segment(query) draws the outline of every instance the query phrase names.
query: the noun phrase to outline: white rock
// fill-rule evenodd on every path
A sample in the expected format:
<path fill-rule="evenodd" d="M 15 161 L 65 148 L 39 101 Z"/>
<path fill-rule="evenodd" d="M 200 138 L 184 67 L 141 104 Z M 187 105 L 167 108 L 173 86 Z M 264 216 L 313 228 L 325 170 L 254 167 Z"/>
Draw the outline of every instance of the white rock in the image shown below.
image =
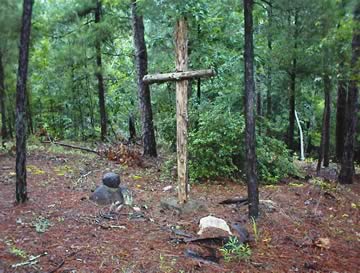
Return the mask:
<path fill-rule="evenodd" d="M 167 186 L 163 188 L 163 192 L 165 192 L 171 190 L 173 188 L 170 184 L 169 186 Z"/>
<path fill-rule="evenodd" d="M 198 233 L 198 235 L 201 235 L 204 231 L 205 229 L 210 228 L 216 228 L 221 229 L 225 231 L 230 235 L 232 235 L 232 234 L 228 225 L 225 220 L 210 215 L 206 217 L 200 219 L 200 226 L 199 224 L 200 229 Z"/>

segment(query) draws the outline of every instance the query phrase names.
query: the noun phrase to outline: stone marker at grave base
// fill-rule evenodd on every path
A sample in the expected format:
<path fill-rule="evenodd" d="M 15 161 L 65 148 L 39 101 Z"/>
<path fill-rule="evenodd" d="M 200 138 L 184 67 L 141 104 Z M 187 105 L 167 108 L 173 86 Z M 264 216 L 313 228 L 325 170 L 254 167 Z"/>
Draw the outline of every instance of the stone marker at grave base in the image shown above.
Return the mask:
<path fill-rule="evenodd" d="M 161 208 L 165 210 L 168 210 L 175 211 L 180 214 L 183 213 L 188 214 L 186 213 L 201 212 L 205 212 L 209 211 L 205 204 L 198 200 L 189 200 L 185 203 L 183 204 L 179 204 L 178 199 L 174 197 L 169 197 L 161 199 L 160 204 Z"/>
<path fill-rule="evenodd" d="M 101 185 L 94 191 L 90 197 L 90 199 L 100 205 L 108 205 L 113 203 L 116 202 L 124 203 L 124 200 L 123 191 L 129 195 L 128 192 L 129 190 L 123 187 L 120 187 L 120 176 L 114 173 L 109 172 L 105 174 L 102 181 L 104 185 Z"/>
<path fill-rule="evenodd" d="M 103 177 L 103 184 L 111 188 L 118 188 L 120 184 L 120 177 L 119 175 L 112 172 L 108 172 L 110 173 L 106 173 Z"/>
<path fill-rule="evenodd" d="M 111 188 L 105 185 L 100 185 L 94 192 L 90 197 L 90 199 L 100 205 L 106 205 L 111 204 L 118 201 L 118 202 L 123 203 L 124 199 L 122 193 L 121 188 Z"/>

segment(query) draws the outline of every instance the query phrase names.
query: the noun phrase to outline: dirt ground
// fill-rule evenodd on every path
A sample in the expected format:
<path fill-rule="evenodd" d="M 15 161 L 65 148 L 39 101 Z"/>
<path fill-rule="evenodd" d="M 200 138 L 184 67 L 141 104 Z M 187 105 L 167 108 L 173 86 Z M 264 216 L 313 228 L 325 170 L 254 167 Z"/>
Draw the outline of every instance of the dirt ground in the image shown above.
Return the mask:
<path fill-rule="evenodd" d="M 176 196 L 174 179 L 163 174 L 160 161 L 154 162 L 149 161 L 141 167 L 127 167 L 88 153 L 54 153 L 44 149 L 31 151 L 28 157 L 28 187 L 29 201 L 21 205 L 15 205 L 15 156 L 8 154 L 0 154 L 0 272 L 147 272 L 172 272 L 176 273 L 197 272 L 360 272 L 360 247 L 359 202 L 360 184 L 359 178 L 354 185 L 340 186 L 330 179 L 316 178 L 305 180 L 290 179 L 275 186 L 260 186 L 260 199 L 272 201 L 272 207 L 263 206 L 259 220 L 255 226 L 247 218 L 247 206 L 219 205 L 221 201 L 228 198 L 246 196 L 246 188 L 243 183 L 220 181 L 191 185 L 190 198 L 204 202 L 209 210 L 186 214 L 181 214 L 162 209 L 160 205 L 160 198 Z M 210 214 L 223 219 L 230 223 L 238 222 L 246 226 L 252 238 L 249 244 L 252 251 L 250 259 L 225 262 L 223 258 L 216 262 L 209 262 L 187 257 L 184 251 L 200 247 L 193 243 L 182 243 L 172 231 L 177 230 L 196 235 L 199 219 Z M 134 192 L 134 205 L 141 210 L 136 213 L 130 208 L 125 207 L 112 217 L 108 217 L 109 207 L 100 207 L 87 199 L 97 185 L 101 184 L 101 176 L 110 170 L 121 174 L 122 184 Z M 164 186 L 173 185 L 173 190 L 163 191 Z M 307 166 L 308 172 L 312 172 L 311 166 Z M 31 260 L 36 255 L 43 255 Z M 212 249 L 218 250 L 219 246 Z"/>

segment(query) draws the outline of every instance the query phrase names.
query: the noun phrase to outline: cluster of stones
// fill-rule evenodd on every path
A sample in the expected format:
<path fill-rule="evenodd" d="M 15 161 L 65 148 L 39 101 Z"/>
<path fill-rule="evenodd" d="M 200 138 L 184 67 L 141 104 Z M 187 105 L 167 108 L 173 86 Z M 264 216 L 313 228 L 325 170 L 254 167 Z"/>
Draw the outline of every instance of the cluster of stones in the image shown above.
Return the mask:
<path fill-rule="evenodd" d="M 123 190 L 120 186 L 120 177 L 119 175 L 112 172 L 108 173 L 106 173 L 103 177 L 102 181 L 102 185 L 101 185 L 94 191 L 90 197 L 90 199 L 100 205 L 107 205 L 116 202 L 124 203 L 124 197 L 122 191 Z"/>

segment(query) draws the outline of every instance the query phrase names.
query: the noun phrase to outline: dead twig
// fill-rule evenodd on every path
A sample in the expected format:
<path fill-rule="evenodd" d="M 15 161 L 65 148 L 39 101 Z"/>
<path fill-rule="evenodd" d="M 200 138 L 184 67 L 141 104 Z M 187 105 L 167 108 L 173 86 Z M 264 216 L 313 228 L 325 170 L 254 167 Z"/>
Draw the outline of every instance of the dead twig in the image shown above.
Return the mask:
<path fill-rule="evenodd" d="M 65 260 L 63 260 L 56 266 L 57 267 L 52 270 L 47 273 L 54 273 L 58 270 L 65 264 Z"/>
<path fill-rule="evenodd" d="M 70 148 L 75 149 L 76 149 L 89 152 L 94 153 L 99 155 L 98 151 L 90 149 L 91 148 L 82 147 L 68 144 L 52 141 L 44 141 L 41 143 L 48 143 L 57 145 Z"/>
<path fill-rule="evenodd" d="M 39 255 L 35 256 L 29 258 L 28 261 L 23 262 L 15 264 L 10 267 L 15 268 L 22 266 L 31 265 L 37 264 L 35 263 L 39 262 L 37 261 L 40 257 L 48 255 L 47 254 L 47 252 L 45 252 Z"/>

